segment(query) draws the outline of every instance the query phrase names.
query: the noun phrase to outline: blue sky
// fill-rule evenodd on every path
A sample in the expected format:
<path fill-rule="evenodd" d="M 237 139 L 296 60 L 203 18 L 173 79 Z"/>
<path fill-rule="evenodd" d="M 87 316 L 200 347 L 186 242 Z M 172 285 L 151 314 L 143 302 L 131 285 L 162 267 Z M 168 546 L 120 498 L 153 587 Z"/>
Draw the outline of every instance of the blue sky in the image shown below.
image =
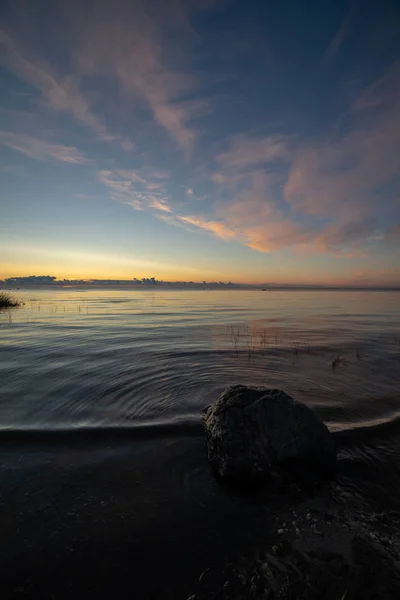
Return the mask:
<path fill-rule="evenodd" d="M 1 168 L 0 277 L 49 273 L 58 277 L 156 277 L 161 279 L 232 280 L 240 282 L 400 284 L 400 5 L 393 1 L 332 1 L 136 0 L 50 0 L 1 2 L 0 147 Z"/>

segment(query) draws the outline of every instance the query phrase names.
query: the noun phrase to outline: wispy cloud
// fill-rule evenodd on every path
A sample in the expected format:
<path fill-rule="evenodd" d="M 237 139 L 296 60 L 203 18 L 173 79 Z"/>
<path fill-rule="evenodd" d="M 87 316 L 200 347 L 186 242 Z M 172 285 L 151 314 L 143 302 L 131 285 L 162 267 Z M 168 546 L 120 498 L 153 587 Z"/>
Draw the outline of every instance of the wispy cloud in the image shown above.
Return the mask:
<path fill-rule="evenodd" d="M 217 161 L 223 169 L 229 170 L 244 169 L 250 166 L 263 165 L 273 162 L 275 160 L 282 160 L 288 156 L 288 149 L 287 140 L 284 136 L 276 135 L 267 137 L 263 136 L 257 137 L 245 135 L 240 135 L 233 138 L 229 149 L 217 156 Z M 214 174 L 214 180 L 218 183 L 218 175 Z"/>
<path fill-rule="evenodd" d="M 348 34 L 350 27 L 350 18 L 346 17 L 342 22 L 339 28 L 331 40 L 326 50 L 325 54 L 325 58 L 327 62 L 331 62 L 339 52 L 342 45 L 345 39 Z"/>
<path fill-rule="evenodd" d="M 164 192 L 162 187 L 162 183 L 144 179 L 140 174 L 133 170 L 113 168 L 113 169 L 99 170 L 97 174 L 98 180 L 108 188 L 111 200 L 130 205 L 137 210 L 151 210 L 160 211 L 163 213 L 171 213 L 172 209 Z"/>
<path fill-rule="evenodd" d="M 167 204 L 166 200 L 162 200 L 154 199 L 150 201 L 150 207 L 163 212 L 170 213 L 172 212 L 172 208 Z"/>
<path fill-rule="evenodd" d="M 233 138 L 228 149 L 215 157 L 220 170 L 210 170 L 210 181 L 219 189 L 210 215 L 199 214 L 190 216 L 191 223 L 214 232 L 218 237 L 234 239 L 264 253 L 285 248 L 298 248 L 305 252 L 328 252 L 339 257 L 363 257 L 370 247 L 388 238 L 388 219 L 399 219 L 397 182 L 400 171 L 400 63 L 394 65 L 386 74 L 367 88 L 352 104 L 346 125 L 342 132 L 332 131 L 325 141 L 310 143 L 281 136 L 266 137 L 243 135 Z M 397 240 L 396 235 L 391 233 L 390 240 Z M 208 221 L 219 225 L 207 227 Z M 381 194 L 386 198 L 384 203 L 380 202 Z"/>
<path fill-rule="evenodd" d="M 65 163 L 86 165 L 91 164 L 91 160 L 85 157 L 77 148 L 70 146 L 52 143 L 41 139 L 6 131 L 0 131 L 0 143 L 31 158 L 41 161 L 51 159 Z"/>
<path fill-rule="evenodd" d="M 33 60 L 29 52 L 21 45 L 4 31 L 0 31 L 0 43 L 2 63 L 21 79 L 38 90 L 41 94 L 44 105 L 55 111 L 70 113 L 79 122 L 90 128 L 99 138 L 107 138 L 109 134 L 99 118 L 92 113 L 88 101 L 79 89 L 76 79 L 71 75 L 61 76 L 56 74 L 47 62 L 40 60 Z"/>
<path fill-rule="evenodd" d="M 177 219 L 183 223 L 197 227 L 208 231 L 213 233 L 219 237 L 226 240 L 231 239 L 235 237 L 236 233 L 224 224 L 224 223 L 216 221 L 208 221 L 200 217 L 192 216 L 178 216 Z"/>
<path fill-rule="evenodd" d="M 359 219 L 360 214 L 367 216 L 384 208 L 378 201 L 383 187 L 394 183 L 400 171 L 400 131 L 398 125 L 400 118 L 400 63 L 396 63 L 389 72 L 374 85 L 370 87 L 374 94 L 374 103 L 367 102 L 365 93 L 360 95 L 362 102 L 353 102 L 354 109 L 351 115 L 352 129 L 347 128 L 342 135 L 337 135 L 327 142 L 299 148 L 294 159 L 285 188 L 285 196 L 295 210 L 305 214 L 352 220 Z M 386 209 L 396 200 L 397 196 L 386 192 Z"/>
<path fill-rule="evenodd" d="M 143 207 L 143 198 L 141 192 L 135 189 L 135 184 L 143 181 L 136 173 L 125 170 L 117 169 L 112 169 L 98 171 L 98 180 L 108 188 L 110 193 L 110 197 L 115 201 L 130 205 L 140 211 Z"/>
<path fill-rule="evenodd" d="M 122 91 L 134 103 L 143 102 L 150 111 L 155 122 L 170 134 L 187 153 L 192 149 L 197 134 L 191 122 L 211 109 L 208 100 L 198 95 L 199 82 L 193 73 L 184 68 L 185 58 L 183 50 L 186 40 L 193 40 L 193 30 L 190 24 L 190 10 L 204 8 L 201 4 L 176 2 L 167 4 L 141 1 L 135 2 L 121 1 L 116 4 L 88 0 L 83 11 L 74 4 L 80 19 L 74 18 L 76 47 L 74 53 L 76 67 L 81 75 L 113 77 Z M 179 46 L 171 42 L 175 37 L 180 39 Z"/>
<path fill-rule="evenodd" d="M 192 196 L 189 215 L 170 204 L 164 185 L 155 201 L 149 194 L 154 183 L 146 183 L 146 190 L 141 192 L 141 204 L 159 211 L 162 219 L 211 232 L 223 240 L 235 240 L 257 251 L 270 252 L 287 248 L 295 248 L 305 253 L 327 253 L 344 258 L 364 258 L 371 246 L 378 244 L 384 239 L 397 242 L 396 233 L 386 234 L 388 227 L 385 219 L 399 200 L 396 190 L 391 196 L 386 187 L 395 182 L 400 170 L 400 132 L 397 126 L 400 116 L 400 104 L 396 93 L 398 65 L 394 65 L 385 76 L 374 83 L 353 102 L 349 118 L 351 123 L 342 133 L 334 132 L 327 140 L 309 144 L 283 135 L 264 136 L 247 134 L 231 137 L 224 151 L 217 154 L 208 171 L 208 180 L 215 189 L 206 202 L 197 202 L 191 188 L 186 188 L 186 195 Z M 379 203 L 380 190 L 385 185 L 385 206 Z"/>
<path fill-rule="evenodd" d="M 387 72 L 373 80 L 347 104 L 340 122 L 321 106 L 317 127 L 293 119 L 284 120 L 284 109 L 272 118 L 254 97 L 258 85 L 251 73 L 236 86 L 234 74 L 224 90 L 224 101 L 231 103 L 225 114 L 210 91 L 214 80 L 203 81 L 212 71 L 207 43 L 191 24 L 194 12 L 215 7 L 218 0 L 136 0 L 86 0 L 60 0 L 56 4 L 63 18 L 63 46 L 54 56 L 48 50 L 51 44 L 36 44 L 18 26 L 0 34 L 3 64 L 27 86 L 15 85 L 19 95 L 29 86 L 30 96 L 9 96 L 2 115 L 7 131 L 0 131 L 0 143 L 36 160 L 53 160 L 66 163 L 92 165 L 91 174 L 113 200 L 147 212 L 168 223 L 210 234 L 227 241 L 235 241 L 260 253 L 290 249 L 297 253 L 328 253 L 340 257 L 361 257 L 376 245 L 399 244 L 400 102 L 400 63 L 394 64 Z M 327 63 L 347 48 L 350 20 L 346 18 L 329 42 L 325 56 Z M 65 132 L 65 115 L 71 116 L 79 126 L 68 132 L 69 145 L 46 141 L 55 122 Z M 214 68 L 221 81 L 227 81 L 237 65 L 237 53 L 230 51 Z M 270 108 L 287 101 L 272 91 Z M 121 147 L 95 142 L 116 139 Z M 90 130 L 93 134 L 82 139 L 81 128 Z M 44 116 L 55 121 L 42 127 Z M 25 117 L 17 122 L 23 106 L 26 110 Z M 235 104 L 236 96 L 250 103 Z M 36 30 L 33 17 L 27 29 Z M 85 154 L 74 145 L 84 144 Z M 313 98 L 319 87 L 311 87 Z M 96 158 L 92 163 L 85 153 Z"/>

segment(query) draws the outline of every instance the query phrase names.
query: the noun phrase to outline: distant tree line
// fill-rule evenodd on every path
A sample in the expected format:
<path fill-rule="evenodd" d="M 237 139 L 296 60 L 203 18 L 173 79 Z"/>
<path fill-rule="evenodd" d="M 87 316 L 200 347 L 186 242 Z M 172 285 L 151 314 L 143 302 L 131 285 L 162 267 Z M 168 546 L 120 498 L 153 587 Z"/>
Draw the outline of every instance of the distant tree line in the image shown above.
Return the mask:
<path fill-rule="evenodd" d="M 208 282 L 204 281 L 200 282 L 188 281 L 168 281 L 158 280 L 154 277 L 135 278 L 127 280 L 111 279 L 91 279 L 87 280 L 77 279 L 69 279 L 57 280 L 55 276 L 48 275 L 42 276 L 37 276 L 17 277 L 7 278 L 4 282 L 0 280 L 0 284 L 4 284 L 9 287 L 32 286 L 42 286 L 89 285 L 137 285 L 154 286 L 161 285 L 166 286 L 187 285 L 208 287 L 209 286 L 231 286 L 238 285 L 231 282 Z"/>
<path fill-rule="evenodd" d="M 35 276 L 19 277 L 9 278 L 5 279 L 5 283 L 12 286 L 19 285 L 50 285 L 56 282 L 56 277 L 47 275 L 45 276 Z"/>

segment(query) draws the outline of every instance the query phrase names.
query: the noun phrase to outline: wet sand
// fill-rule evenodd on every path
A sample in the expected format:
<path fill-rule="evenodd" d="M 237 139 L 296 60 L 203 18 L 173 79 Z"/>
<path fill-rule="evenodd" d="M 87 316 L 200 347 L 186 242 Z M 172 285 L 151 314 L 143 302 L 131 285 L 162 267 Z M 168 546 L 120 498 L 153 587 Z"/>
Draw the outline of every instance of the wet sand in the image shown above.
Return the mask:
<path fill-rule="evenodd" d="M 219 493 L 206 464 L 202 436 L 189 439 L 162 438 L 131 443 L 124 441 L 77 443 L 19 444 L 8 443 L 1 448 L 2 463 L 1 518 L 1 589 L 4 597 L 89 598 L 123 597 L 126 592 L 136 598 L 185 598 L 194 584 L 205 569 L 217 570 L 223 559 L 248 543 L 250 520 L 257 517 L 250 503 L 248 507 L 249 519 L 243 515 L 238 519 L 238 499 Z"/>
<path fill-rule="evenodd" d="M 201 432 L 185 436 L 170 435 L 133 439 L 125 435 L 89 439 L 64 437 L 36 440 L 3 440 L 1 447 L 2 466 L 0 548 L 2 598 L 102 598 L 129 597 L 141 599 L 236 598 L 390 598 L 400 590 L 397 575 L 400 521 L 395 499 L 378 497 L 363 498 L 361 483 L 356 493 L 352 488 L 355 476 L 343 453 L 339 466 L 338 482 L 316 491 L 278 490 L 246 495 L 218 486 L 206 463 L 204 442 Z"/>

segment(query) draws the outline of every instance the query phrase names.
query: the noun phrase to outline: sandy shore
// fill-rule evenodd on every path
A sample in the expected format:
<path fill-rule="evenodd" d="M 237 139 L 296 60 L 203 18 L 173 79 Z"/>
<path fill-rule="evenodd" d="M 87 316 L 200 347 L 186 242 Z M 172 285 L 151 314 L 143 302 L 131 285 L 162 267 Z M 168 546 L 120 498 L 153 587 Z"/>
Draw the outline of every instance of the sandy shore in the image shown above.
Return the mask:
<path fill-rule="evenodd" d="M 244 496 L 219 487 L 208 470 L 202 435 L 133 440 L 121 439 L 36 442 L 8 441 L 2 443 L 1 530 L 1 590 L 4 598 L 109 598 L 168 599 L 305 598 L 400 598 L 398 570 L 400 515 L 394 508 L 381 510 L 378 505 L 353 493 L 346 477 L 339 475 L 338 482 L 320 490 L 306 493 L 294 489 Z"/>

